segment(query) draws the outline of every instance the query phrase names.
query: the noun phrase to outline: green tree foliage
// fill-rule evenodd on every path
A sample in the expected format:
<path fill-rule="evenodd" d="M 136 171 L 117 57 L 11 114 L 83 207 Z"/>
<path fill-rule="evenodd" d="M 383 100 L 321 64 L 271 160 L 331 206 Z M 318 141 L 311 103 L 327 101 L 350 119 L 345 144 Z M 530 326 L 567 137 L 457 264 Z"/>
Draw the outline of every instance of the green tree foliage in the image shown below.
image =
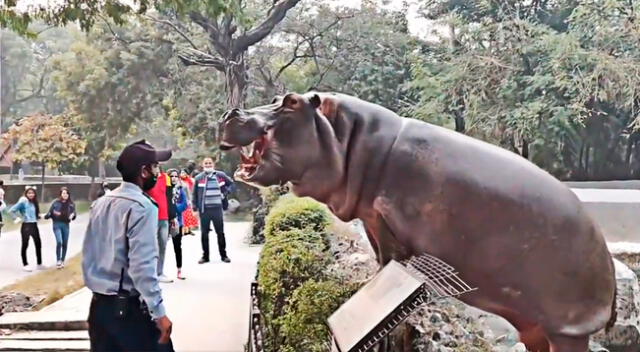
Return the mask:
<path fill-rule="evenodd" d="M 41 20 L 50 25 L 64 26 L 70 23 L 77 23 L 83 31 L 89 31 L 96 23 L 108 18 L 118 25 L 122 25 L 126 22 L 128 15 L 146 13 L 150 8 L 157 7 L 169 10 L 173 10 L 183 13 L 194 10 L 204 9 L 207 15 L 215 17 L 226 11 L 235 7 L 236 2 L 227 0 L 187 1 L 155 0 L 133 0 L 127 3 L 116 0 L 97 1 L 93 0 L 64 0 L 53 5 L 46 3 L 34 4 L 27 7 L 20 7 L 17 0 L 6 0 L 0 11 L 0 26 L 11 29 L 19 34 L 33 37 L 37 35 L 29 26 L 35 20 Z"/>
<path fill-rule="evenodd" d="M 637 177 L 640 173 L 640 156 L 637 152 L 638 93 L 640 58 L 637 45 L 640 32 L 637 23 L 638 4 L 621 1 L 585 1 L 576 6 L 574 2 L 553 2 L 431 1 L 426 8 L 438 16 L 448 15 L 443 23 L 450 25 L 447 43 L 415 57 L 413 87 L 419 92 L 420 102 L 407 111 L 413 116 L 453 127 L 457 130 L 486 140 L 512 150 L 530 159 L 559 177 L 567 179 L 604 179 Z"/>
<path fill-rule="evenodd" d="M 410 68 L 410 54 L 421 46 L 420 42 L 408 34 L 406 9 L 396 11 L 383 9 L 375 1 L 364 1 L 361 9 L 333 7 L 326 4 L 314 4 L 296 8 L 294 15 L 285 20 L 277 35 L 282 40 L 262 45 L 253 58 L 256 76 L 260 78 L 262 84 L 256 87 L 256 95 L 263 100 L 271 99 L 275 93 L 280 94 L 287 90 L 304 92 L 311 89 L 326 91 L 335 91 L 356 95 L 363 99 L 397 110 L 405 105 L 409 97 L 408 84 L 411 77 Z"/>
<path fill-rule="evenodd" d="M 61 116 L 53 116 L 41 114 L 36 114 L 22 119 L 12 126 L 7 133 L 2 135 L 2 141 L 15 146 L 14 160 L 19 161 L 35 161 L 42 164 L 42 190 L 44 190 L 44 180 L 45 166 L 55 170 L 62 162 L 77 161 L 84 151 L 86 145 L 85 141 L 81 139 L 69 128 L 65 124 L 65 119 Z M 44 198 L 44 191 L 42 195 Z"/>
<path fill-rule="evenodd" d="M 1 30 L 0 52 L 2 52 L 1 77 L 1 95 L 0 114 L 4 117 L 3 131 L 12 123 L 15 118 L 41 112 L 56 115 L 64 112 L 65 104 L 55 96 L 55 86 L 51 80 L 51 69 L 50 62 L 52 57 L 57 54 L 66 51 L 75 39 L 78 33 L 71 28 L 46 28 L 38 23 L 32 26 L 40 32 L 39 36 L 34 39 L 22 37 L 8 30 Z"/>
<path fill-rule="evenodd" d="M 96 27 L 90 35 L 80 39 L 73 44 L 68 52 L 57 55 L 52 61 L 52 77 L 57 87 L 58 95 L 69 104 L 69 117 L 74 128 L 88 143 L 86 153 L 93 165 L 105 160 L 121 147 L 136 125 L 148 122 L 154 114 L 162 114 L 160 106 L 163 96 L 162 87 L 168 61 L 172 54 L 172 44 L 163 39 L 163 33 L 147 23 L 127 28 L 119 28 L 117 33 L 110 26 Z M 99 176 L 104 177 L 104 172 L 102 167 Z"/>

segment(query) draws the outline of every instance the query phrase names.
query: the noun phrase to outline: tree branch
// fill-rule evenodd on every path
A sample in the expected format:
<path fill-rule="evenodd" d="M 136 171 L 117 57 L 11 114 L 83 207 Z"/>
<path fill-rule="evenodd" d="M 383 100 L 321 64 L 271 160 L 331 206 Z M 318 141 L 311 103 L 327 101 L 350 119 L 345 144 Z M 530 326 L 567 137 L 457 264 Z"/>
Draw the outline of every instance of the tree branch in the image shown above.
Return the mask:
<path fill-rule="evenodd" d="M 313 58 L 317 68 L 319 70 L 317 55 L 315 51 L 314 42 L 316 39 L 321 37 L 328 31 L 342 21 L 344 19 L 351 18 L 354 16 L 336 16 L 336 19 L 331 23 L 310 37 L 308 37 L 303 33 L 295 31 L 291 31 L 290 33 L 295 33 L 303 39 L 302 41 L 298 41 L 294 49 L 293 56 L 287 63 L 280 68 L 275 77 L 276 81 L 280 76 L 280 75 L 298 59 L 301 58 Z M 301 45 L 306 42 L 309 44 L 312 54 L 308 54 L 298 55 L 297 51 Z"/>
<path fill-rule="evenodd" d="M 274 27 L 283 20 L 286 15 L 287 11 L 294 7 L 300 0 L 282 0 L 273 7 L 273 11 L 269 13 L 268 17 L 264 21 L 254 28 L 243 34 L 236 39 L 234 45 L 233 44 L 232 56 L 235 56 L 247 50 L 251 46 L 265 38 L 269 34 L 270 34 Z"/>
<path fill-rule="evenodd" d="M 213 67 L 218 70 L 224 72 L 225 70 L 225 66 L 223 60 L 216 58 L 212 56 L 205 57 L 199 56 L 194 56 L 183 54 L 178 54 L 178 57 L 185 66 L 198 66 Z"/>
<path fill-rule="evenodd" d="M 193 49 L 198 50 L 200 50 L 198 48 L 192 40 L 181 30 L 177 27 L 177 25 L 172 22 L 168 20 L 161 20 L 148 15 L 145 15 L 145 17 L 157 23 L 164 24 L 169 26 L 177 33 L 189 43 Z"/>
<path fill-rule="evenodd" d="M 224 45 L 223 35 L 220 31 L 217 22 L 211 21 L 206 17 L 199 13 L 194 11 L 189 14 L 189 18 L 198 25 L 207 33 L 214 48 L 218 53 L 224 57 L 227 57 L 230 49 L 229 47 Z"/>
<path fill-rule="evenodd" d="M 97 16 L 106 24 L 109 30 L 112 34 L 115 39 L 119 41 L 120 41 L 126 45 L 128 45 L 131 43 L 122 38 L 116 33 L 115 32 L 111 26 L 108 20 L 102 16 L 98 14 Z"/>
<path fill-rule="evenodd" d="M 33 93 L 29 95 L 19 99 L 15 99 L 14 101 L 9 104 L 12 106 L 21 103 L 34 98 L 43 98 L 45 97 L 41 94 L 44 88 L 44 83 L 46 75 L 47 77 L 48 72 L 44 69 L 40 77 L 38 86 L 36 90 L 32 92 Z"/>

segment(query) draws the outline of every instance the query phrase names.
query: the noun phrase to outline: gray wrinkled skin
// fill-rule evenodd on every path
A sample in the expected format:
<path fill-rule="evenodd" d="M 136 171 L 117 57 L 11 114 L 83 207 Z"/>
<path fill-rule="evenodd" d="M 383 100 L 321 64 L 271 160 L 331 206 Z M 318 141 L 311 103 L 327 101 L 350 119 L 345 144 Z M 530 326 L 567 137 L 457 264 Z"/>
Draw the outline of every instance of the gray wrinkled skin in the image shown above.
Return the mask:
<path fill-rule="evenodd" d="M 460 298 L 466 303 L 504 317 L 520 332 L 520 337 L 530 350 L 547 351 L 587 351 L 588 335 L 600 329 L 613 317 L 615 280 L 613 263 L 600 230 L 586 213 L 578 199 L 567 187 L 543 170 L 516 154 L 458 133 L 420 121 L 403 118 L 384 108 L 347 95 L 326 93 L 308 93 L 304 95 L 288 94 L 269 105 L 226 113 L 221 123 L 219 140 L 222 149 L 238 148 L 260 138 L 268 140 L 256 172 L 236 172 L 236 178 L 251 184 L 267 186 L 291 181 L 295 195 L 311 197 L 326 204 L 344 222 L 360 217 L 381 264 L 423 253 L 430 253 L 453 265 L 463 279 L 478 290 Z"/>

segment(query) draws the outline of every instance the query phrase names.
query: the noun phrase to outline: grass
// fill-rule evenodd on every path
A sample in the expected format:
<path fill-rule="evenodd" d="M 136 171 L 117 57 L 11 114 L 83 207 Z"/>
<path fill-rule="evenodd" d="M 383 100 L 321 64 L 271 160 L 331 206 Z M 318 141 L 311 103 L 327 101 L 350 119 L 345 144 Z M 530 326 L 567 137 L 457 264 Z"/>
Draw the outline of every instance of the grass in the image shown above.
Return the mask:
<path fill-rule="evenodd" d="M 65 268 L 61 269 L 52 268 L 29 276 L 15 283 L 0 289 L 0 292 L 20 292 L 26 295 L 34 297 L 46 297 L 32 310 L 38 310 L 59 300 L 65 296 L 84 287 L 84 283 L 82 275 L 81 258 L 81 253 L 67 261 Z"/>
<path fill-rule="evenodd" d="M 15 230 L 17 230 L 20 228 L 21 223 L 14 223 L 13 218 L 9 215 L 8 211 L 9 206 L 2 214 L 4 225 L 2 228 L 2 233 Z M 80 200 L 75 202 L 76 206 L 76 211 L 79 215 L 88 212 L 90 205 L 89 201 Z M 51 203 L 41 203 L 40 206 L 40 211 L 43 218 L 49 208 Z M 51 220 L 42 219 L 38 221 L 39 226 L 44 225 L 51 224 Z"/>
<path fill-rule="evenodd" d="M 64 269 L 51 268 L 34 274 L 6 287 L 0 288 L 0 292 L 19 292 L 32 297 L 45 297 L 42 301 L 33 308 L 33 310 L 38 310 L 59 300 L 65 296 L 80 289 L 84 286 L 81 264 L 81 254 L 78 254 L 67 261 Z M 2 231 L 5 232 L 19 229 L 21 223 L 15 224 L 10 216 L 3 214 L 5 224 Z M 79 215 L 88 212 L 90 204 L 88 201 L 76 201 L 76 210 Z M 41 212 L 44 213 L 49 209 L 50 203 L 41 204 Z M 39 225 L 43 226 L 50 225 L 51 220 L 39 220 Z"/>
<path fill-rule="evenodd" d="M 59 300 L 69 294 L 81 289 L 84 285 L 81 263 L 81 254 L 78 254 L 67 261 L 65 268 L 59 270 L 55 268 L 48 269 L 44 271 L 36 273 L 6 287 L 0 288 L 0 292 L 20 292 L 26 295 L 34 297 L 45 297 L 33 310 L 38 310 Z M 238 221 L 251 221 L 251 213 L 239 213 L 237 214 L 225 214 L 225 221 L 235 222 Z M 88 211 L 90 203 L 86 201 L 80 201 L 76 203 L 78 215 Z M 18 229 L 20 224 L 14 224 L 10 219 L 9 223 L 6 222 L 2 232 Z M 41 220 L 42 225 L 51 221 L 49 220 Z M 42 207 L 48 210 L 49 204 Z"/>

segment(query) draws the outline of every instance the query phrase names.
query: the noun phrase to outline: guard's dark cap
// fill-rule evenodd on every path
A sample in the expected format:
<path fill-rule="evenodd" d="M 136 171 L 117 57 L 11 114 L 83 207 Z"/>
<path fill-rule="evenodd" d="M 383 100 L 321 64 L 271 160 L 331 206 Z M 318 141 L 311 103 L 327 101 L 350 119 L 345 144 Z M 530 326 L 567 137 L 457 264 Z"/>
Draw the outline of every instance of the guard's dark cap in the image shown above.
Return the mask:
<path fill-rule="evenodd" d="M 117 168 L 120 173 L 123 174 L 139 170 L 143 165 L 148 165 L 169 160 L 171 158 L 172 154 L 171 150 L 157 150 L 143 139 L 128 146 L 122 151 L 117 161 Z"/>

